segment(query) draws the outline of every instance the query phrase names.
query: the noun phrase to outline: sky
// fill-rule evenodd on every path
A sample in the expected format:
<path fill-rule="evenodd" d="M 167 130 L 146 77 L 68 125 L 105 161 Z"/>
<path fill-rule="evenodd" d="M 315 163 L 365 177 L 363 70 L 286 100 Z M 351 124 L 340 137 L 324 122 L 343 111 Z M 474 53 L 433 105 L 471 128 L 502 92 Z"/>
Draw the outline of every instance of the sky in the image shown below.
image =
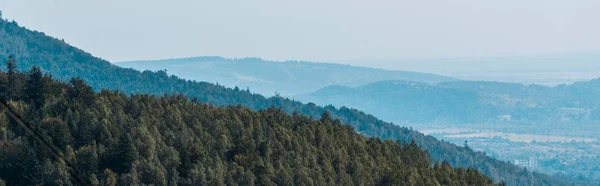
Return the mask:
<path fill-rule="evenodd" d="M 369 60 L 381 60 L 380 66 L 394 67 L 396 59 L 522 56 L 600 51 L 600 1 L 596 0 L 437 0 L 371 0 L 213 0 L 209 1 L 199 0 L 125 0 L 0 0 L 0 8 L 4 18 L 17 21 L 21 25 L 60 38 L 73 45 L 112 62 L 131 60 L 176 58 L 193 56 L 256 57 L 273 60 L 335 61 L 352 64 L 359 64 Z"/>

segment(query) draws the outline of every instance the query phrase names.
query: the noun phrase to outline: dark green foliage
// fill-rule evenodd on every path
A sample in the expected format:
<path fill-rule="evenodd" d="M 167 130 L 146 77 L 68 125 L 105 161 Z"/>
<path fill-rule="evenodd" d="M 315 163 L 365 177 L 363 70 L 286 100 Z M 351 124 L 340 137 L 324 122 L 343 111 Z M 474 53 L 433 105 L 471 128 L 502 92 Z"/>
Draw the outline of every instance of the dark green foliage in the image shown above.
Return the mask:
<path fill-rule="evenodd" d="M 344 107 L 338 109 L 332 106 L 321 107 L 311 103 L 304 104 L 281 97 L 273 97 L 269 98 L 243 90 L 237 91 L 225 87 L 204 82 L 188 81 L 169 75 L 164 71 L 153 72 L 149 71 L 140 72 L 115 66 L 108 62 L 67 44 L 61 40 L 46 36 L 44 33 L 27 30 L 14 22 L 0 20 L 0 47 L 0 59 L 7 58 L 7 51 L 22 51 L 16 55 L 22 71 L 36 64 L 57 79 L 66 82 L 73 77 L 80 77 L 98 92 L 102 89 L 118 90 L 125 94 L 144 93 L 155 95 L 178 93 L 197 98 L 197 102 L 209 103 L 219 106 L 240 104 L 253 110 L 266 109 L 270 107 L 280 107 L 287 113 L 297 112 L 299 114 L 319 119 L 323 112 L 328 111 L 332 116 L 351 126 L 358 132 L 367 136 L 406 142 L 415 139 L 417 144 L 431 154 L 431 158 L 436 161 L 448 160 L 451 165 L 459 167 L 473 167 L 496 181 L 505 180 L 508 185 L 541 185 L 545 184 L 568 185 L 563 180 L 543 174 L 527 172 L 509 163 L 496 160 L 480 153 L 426 136 L 421 133 L 380 120 L 370 115 L 357 110 Z M 106 126 L 108 121 L 95 119 L 97 113 L 86 111 L 86 107 L 57 98 L 46 98 L 55 102 L 52 107 L 45 107 L 51 117 L 59 116 L 69 127 L 77 148 L 91 143 L 92 137 L 113 135 L 112 138 L 101 138 L 116 146 L 121 135 L 113 134 L 112 127 Z M 202 174 L 209 171 L 195 167 L 191 164 L 183 163 L 186 168 L 168 169 L 169 174 Z M 201 146 L 193 149 L 176 161 L 185 162 L 193 162 L 197 160 L 202 149 L 207 147 Z M 167 134 L 165 138 L 170 140 L 170 143 L 192 143 L 197 141 L 179 139 L 191 131 L 182 131 L 182 134 Z M 144 105 L 126 104 L 123 109 L 136 117 L 146 114 L 141 109 Z M 276 178 L 286 183 L 297 178 L 302 178 L 303 172 L 284 172 L 284 176 Z M 166 117 L 173 128 L 178 128 L 183 122 L 199 122 L 194 119 L 186 121 L 179 117 Z M 56 83 L 48 83 L 48 90 L 57 96 L 64 86 Z M 133 123 L 137 122 L 115 111 L 116 119 L 120 123 Z M 134 175 L 121 175 L 117 179 L 133 181 L 140 179 Z M 349 181 L 349 177 L 342 176 L 335 181 L 341 183 Z M 220 180 L 208 180 L 201 177 L 191 182 L 211 181 L 216 183 Z M 177 113 L 182 111 L 168 107 L 169 112 Z M 120 100 L 112 100 L 117 102 L 110 104 L 117 105 L 125 104 Z M 110 162 L 107 157 L 100 155 L 100 160 Z M 249 180 L 260 179 L 255 177 L 245 176 L 244 179 Z M 241 177 L 249 173 L 241 170 L 238 173 Z M 121 107 L 107 107 L 103 110 L 113 110 Z M 215 133 L 224 131 L 215 129 L 210 131 Z M 232 144 L 219 141 L 223 145 Z M 91 106 L 96 101 L 90 101 Z M 131 171 L 140 171 L 133 168 Z M 109 133 L 97 131 L 108 131 Z M 158 122 L 153 120 L 148 122 Z"/>
<path fill-rule="evenodd" d="M 84 80 L 78 77 L 77 78 L 73 78 L 69 81 L 69 85 L 67 91 L 67 99 L 76 103 L 77 103 L 77 106 L 83 107 L 87 107 L 92 105 L 93 104 L 95 99 L 94 97 L 95 95 L 93 90 L 92 87 L 91 87 L 84 83 Z"/>
<path fill-rule="evenodd" d="M 51 117 L 47 117 L 41 121 L 40 125 L 43 130 L 47 132 L 47 133 L 52 139 L 53 144 L 59 148 L 62 149 L 66 148 L 67 145 L 71 144 L 73 139 L 69 130 L 70 130 L 68 126 L 65 122 L 58 118 Z"/>
<path fill-rule="evenodd" d="M 299 185 L 494 185 L 491 180 L 474 169 L 454 168 L 444 162 L 443 168 L 433 167 L 427 152 L 423 151 L 415 141 L 408 143 L 367 137 L 355 132 L 353 128 L 330 116 L 328 111 L 318 120 L 298 114 L 291 116 L 281 109 L 272 108 L 256 111 L 240 106 L 217 107 L 204 103 L 194 103 L 181 94 L 171 96 L 135 95 L 128 96 L 118 91 L 103 90 L 98 93 L 88 92 L 89 87 L 80 79 L 75 78 L 68 84 L 59 84 L 43 92 L 48 100 L 55 100 L 43 105 L 41 109 L 49 112 L 44 113 L 39 129 L 44 137 L 60 149 L 67 160 L 73 162 L 79 175 L 94 185 Z M 63 161 L 54 161 L 41 145 L 26 135 L 16 135 L 0 140 L 0 177 L 9 185 L 69 185 L 74 183 Z M 11 102 L 10 106 L 22 115 L 25 108 L 34 106 L 35 102 L 26 102 L 22 99 Z M 95 100 L 85 107 L 81 106 L 83 99 Z M 7 117 L 3 111 L 0 118 Z M 49 80 L 48 85 L 57 83 Z M 0 126 L 9 125 L 3 121 Z M 26 93 L 25 98 L 33 96 Z"/>
<path fill-rule="evenodd" d="M 37 109 L 41 108 L 44 104 L 45 100 L 44 96 L 46 85 L 45 87 L 45 82 L 43 79 L 43 75 L 40 68 L 37 66 L 33 66 L 30 71 L 29 74 L 25 88 L 25 95 L 26 93 L 25 101 L 31 103 L 33 107 Z"/>
<path fill-rule="evenodd" d="M 5 95 L 8 100 L 16 99 L 20 98 L 21 94 L 21 88 L 20 79 L 17 74 L 17 70 L 16 59 L 11 55 L 9 55 L 7 61 L 5 62 L 7 71 L 7 76 L 6 89 Z"/>

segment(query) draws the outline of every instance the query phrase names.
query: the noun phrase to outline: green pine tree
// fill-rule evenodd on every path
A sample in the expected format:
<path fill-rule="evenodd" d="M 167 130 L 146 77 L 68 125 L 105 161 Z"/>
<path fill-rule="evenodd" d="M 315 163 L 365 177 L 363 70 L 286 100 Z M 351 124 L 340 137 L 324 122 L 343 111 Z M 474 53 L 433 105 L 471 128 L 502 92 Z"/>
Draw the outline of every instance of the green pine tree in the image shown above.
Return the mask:
<path fill-rule="evenodd" d="M 45 97 L 46 87 L 41 70 L 38 66 L 33 66 L 30 71 L 29 73 L 29 77 L 26 84 L 25 89 L 25 99 L 26 101 L 31 103 L 36 109 L 42 108 L 45 102 Z"/>

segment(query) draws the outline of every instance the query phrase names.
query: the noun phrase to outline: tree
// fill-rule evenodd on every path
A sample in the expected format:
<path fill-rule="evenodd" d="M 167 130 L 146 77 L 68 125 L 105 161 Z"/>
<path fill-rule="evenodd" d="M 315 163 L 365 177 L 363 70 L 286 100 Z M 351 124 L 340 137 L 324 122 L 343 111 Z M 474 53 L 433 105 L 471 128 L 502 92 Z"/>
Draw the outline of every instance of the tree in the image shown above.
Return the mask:
<path fill-rule="evenodd" d="M 100 181 L 100 185 L 103 186 L 115 186 L 117 183 L 117 178 L 116 173 L 109 169 L 105 169 L 104 172 L 102 179 Z"/>
<path fill-rule="evenodd" d="M 332 119 L 331 116 L 330 112 L 326 111 L 322 113 L 321 117 L 321 121 L 325 121 L 326 122 L 331 120 Z"/>
<path fill-rule="evenodd" d="M 136 146 L 133 144 L 133 140 L 130 134 L 131 133 L 127 133 L 123 135 L 122 135 L 118 142 L 118 149 L 119 151 L 116 158 L 117 158 L 117 169 L 115 170 L 121 170 L 121 173 L 125 173 L 130 171 L 132 167 L 133 162 L 139 157 Z"/>
<path fill-rule="evenodd" d="M 93 89 L 93 88 L 86 84 L 85 84 L 84 80 L 78 77 L 76 78 L 72 78 L 69 82 L 69 86 L 67 90 L 67 97 L 70 101 L 74 101 L 82 106 L 88 107 L 92 105 L 95 99 L 95 95 Z"/>
<path fill-rule="evenodd" d="M 30 71 L 29 74 L 29 78 L 27 81 L 25 89 L 25 95 L 26 101 L 31 103 L 36 109 L 42 108 L 45 102 L 45 98 L 44 96 L 46 91 L 46 87 L 41 70 L 38 66 L 33 66 Z"/>
<path fill-rule="evenodd" d="M 10 100 L 20 98 L 21 93 L 20 86 L 20 81 L 18 76 L 17 69 L 16 61 L 12 55 L 9 55 L 8 59 L 5 63 L 7 68 L 7 77 L 8 81 L 7 86 L 6 98 Z"/>
<path fill-rule="evenodd" d="M 52 143 L 61 149 L 63 149 L 72 142 L 72 137 L 69 131 L 69 127 L 68 126 L 65 122 L 58 118 L 45 118 L 40 122 L 40 126 L 49 133 L 49 135 L 52 139 Z"/>

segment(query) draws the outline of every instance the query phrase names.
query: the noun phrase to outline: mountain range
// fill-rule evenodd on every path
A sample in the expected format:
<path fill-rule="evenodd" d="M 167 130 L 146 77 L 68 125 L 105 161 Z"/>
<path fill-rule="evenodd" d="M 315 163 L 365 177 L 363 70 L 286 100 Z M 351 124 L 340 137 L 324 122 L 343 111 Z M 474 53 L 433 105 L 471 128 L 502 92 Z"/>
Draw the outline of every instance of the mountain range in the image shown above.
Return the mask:
<path fill-rule="evenodd" d="M 564 84 L 553 87 L 496 82 L 472 81 L 458 81 L 429 84 L 405 81 L 381 81 L 357 87 L 331 86 L 323 88 L 313 93 L 297 96 L 293 98 L 303 101 L 310 101 L 320 104 L 332 104 L 336 106 L 344 106 L 361 109 L 385 120 L 397 122 L 418 123 L 444 122 L 457 124 L 464 123 L 503 122 L 535 122 L 539 123 L 582 122 L 591 122 L 600 120 L 600 96 L 600 78 L 588 81 L 580 82 L 569 85 Z"/>
<path fill-rule="evenodd" d="M 300 114 L 310 117 L 320 119 L 323 113 L 329 113 L 332 118 L 340 119 L 341 122 L 353 127 L 356 132 L 366 136 L 408 142 L 414 140 L 416 145 L 427 151 L 433 161 L 447 161 L 450 165 L 458 167 L 472 167 L 497 182 L 504 181 L 509 185 L 567 185 L 576 184 L 589 185 L 589 182 L 578 182 L 574 180 L 532 172 L 505 162 L 494 159 L 481 152 L 474 151 L 468 147 L 464 147 L 441 141 L 408 128 L 395 125 L 381 120 L 358 110 L 345 107 L 336 108 L 332 106 L 321 107 L 311 103 L 305 104 L 278 96 L 267 98 L 261 95 L 237 88 L 227 88 L 223 86 L 209 83 L 182 79 L 176 76 L 168 75 L 166 71 L 141 71 L 119 67 L 75 47 L 69 45 L 63 41 L 46 35 L 42 32 L 32 31 L 20 26 L 15 22 L 0 20 L 0 59 L 8 59 L 8 55 L 14 55 L 20 71 L 28 70 L 34 65 L 41 67 L 42 71 L 48 73 L 53 78 L 64 82 L 71 81 L 73 77 L 79 77 L 92 87 L 96 92 L 103 89 L 116 90 L 126 94 L 134 94 L 138 93 L 155 95 L 176 94 L 186 95 L 194 102 L 201 102 L 216 106 L 235 105 L 241 105 L 253 110 L 259 110 L 277 106 L 289 114 Z"/>
<path fill-rule="evenodd" d="M 320 88 L 332 85 L 339 85 L 353 87 L 384 80 L 403 80 L 427 83 L 433 83 L 458 80 L 454 78 L 432 74 L 406 71 L 394 71 L 329 63 L 320 63 L 300 61 L 289 61 L 279 62 L 253 58 L 229 59 L 217 56 L 211 57 L 207 56 L 177 59 L 118 62 L 113 64 L 121 67 L 130 68 L 142 71 L 147 70 L 155 71 L 166 70 L 168 74 L 174 74 L 184 79 L 216 83 L 229 87 L 250 88 L 252 92 L 264 95 L 272 95 L 276 93 L 286 96 L 291 96 L 313 92 Z"/>

